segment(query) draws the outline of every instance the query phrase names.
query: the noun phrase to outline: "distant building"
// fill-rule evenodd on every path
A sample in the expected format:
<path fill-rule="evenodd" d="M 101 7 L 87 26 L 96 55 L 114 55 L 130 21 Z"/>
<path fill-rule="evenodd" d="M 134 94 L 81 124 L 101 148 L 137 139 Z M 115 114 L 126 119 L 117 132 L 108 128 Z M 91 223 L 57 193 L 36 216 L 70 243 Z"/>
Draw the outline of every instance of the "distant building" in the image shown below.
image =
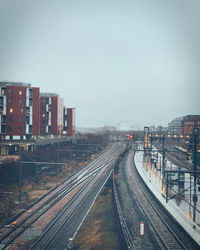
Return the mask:
<path fill-rule="evenodd" d="M 156 131 L 156 127 L 155 126 L 151 126 L 149 127 L 151 132 L 152 132 Z"/>
<path fill-rule="evenodd" d="M 191 135 L 194 127 L 198 127 L 200 130 L 200 115 L 186 115 L 188 116 L 184 116 L 182 121 L 181 122 L 181 134 L 187 136 L 187 135 Z"/>
<path fill-rule="evenodd" d="M 0 131 L 1 139 L 14 140 L 24 140 L 32 138 L 34 136 L 39 136 L 40 130 L 40 125 L 39 118 L 40 120 L 39 111 L 40 111 L 39 106 L 39 88 L 35 87 L 31 87 L 31 84 L 24 83 L 18 82 L 10 82 L 4 81 L 6 82 L 0 82 Z"/>
<path fill-rule="evenodd" d="M 116 127 L 114 126 L 106 126 L 106 130 L 109 131 L 116 131 Z"/>
<path fill-rule="evenodd" d="M 63 100 L 58 94 L 50 93 L 41 93 L 40 96 L 40 135 L 48 136 L 46 135 L 62 136 L 63 134 Z"/>
<path fill-rule="evenodd" d="M 127 121 L 121 121 L 121 122 L 117 124 L 117 130 L 122 131 L 129 131 L 130 129 L 129 122 Z"/>
<path fill-rule="evenodd" d="M 181 122 L 183 119 L 183 117 L 179 117 L 177 118 L 176 118 L 169 123 L 168 124 L 168 132 L 175 133 L 180 133 L 181 131 Z"/>
<path fill-rule="evenodd" d="M 63 119 L 63 134 L 69 136 L 74 136 L 75 134 L 75 108 L 65 108 L 64 106 Z"/>

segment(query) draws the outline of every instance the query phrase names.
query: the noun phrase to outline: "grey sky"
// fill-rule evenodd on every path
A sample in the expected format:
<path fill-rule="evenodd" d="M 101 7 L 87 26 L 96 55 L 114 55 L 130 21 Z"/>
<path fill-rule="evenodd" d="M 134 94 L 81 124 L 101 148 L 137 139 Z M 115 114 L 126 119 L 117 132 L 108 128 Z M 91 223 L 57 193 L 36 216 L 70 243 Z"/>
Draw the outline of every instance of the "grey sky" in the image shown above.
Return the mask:
<path fill-rule="evenodd" d="M 44 92 L 55 92 L 62 96 L 67 107 L 76 107 L 76 122 L 78 126 L 85 126 L 94 127 L 107 125 L 116 125 L 119 121 L 128 120 L 131 125 L 165 125 L 175 117 L 190 114 L 200 114 L 200 66 L 200 0 L 120 0 L 86 0 L 0 0 L 0 80 L 31 82 L 33 86 L 38 86 Z"/>

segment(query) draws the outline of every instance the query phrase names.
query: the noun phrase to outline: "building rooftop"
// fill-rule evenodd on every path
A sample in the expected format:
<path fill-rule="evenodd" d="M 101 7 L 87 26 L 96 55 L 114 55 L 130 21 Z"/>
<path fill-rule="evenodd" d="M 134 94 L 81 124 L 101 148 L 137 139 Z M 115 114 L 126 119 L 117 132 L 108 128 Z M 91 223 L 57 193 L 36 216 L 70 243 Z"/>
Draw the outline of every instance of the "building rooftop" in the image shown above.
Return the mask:
<path fill-rule="evenodd" d="M 54 93 L 48 93 L 44 92 L 39 94 L 41 95 L 39 96 L 43 97 L 47 97 L 60 96 L 58 94 Z"/>
<path fill-rule="evenodd" d="M 4 81 L 0 81 L 0 87 L 12 86 L 19 87 L 31 87 L 31 84 L 29 83 L 18 82 Z"/>
<path fill-rule="evenodd" d="M 187 121 L 185 120 L 189 121 L 193 121 L 200 120 L 200 115 L 186 115 L 188 116 L 184 116 L 184 121 Z"/>

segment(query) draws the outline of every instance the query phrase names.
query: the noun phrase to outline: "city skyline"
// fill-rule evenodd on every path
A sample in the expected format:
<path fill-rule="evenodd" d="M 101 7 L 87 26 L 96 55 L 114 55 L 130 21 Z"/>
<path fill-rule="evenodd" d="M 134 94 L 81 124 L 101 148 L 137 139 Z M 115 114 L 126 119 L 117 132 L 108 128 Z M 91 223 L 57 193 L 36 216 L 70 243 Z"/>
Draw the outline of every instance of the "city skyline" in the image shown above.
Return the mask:
<path fill-rule="evenodd" d="M 0 28 L 2 35 L 0 49 L 1 60 L 0 65 L 0 72 L 1 80 L 29 82 L 36 87 L 40 87 L 40 92 L 51 92 L 56 93 L 64 99 L 65 105 L 76 108 L 76 126 L 81 127 L 101 127 L 105 125 L 116 125 L 121 121 L 128 121 L 131 126 L 137 126 L 166 125 L 175 118 L 191 114 L 199 114 L 200 100 L 199 96 L 200 90 L 199 56 L 200 52 L 199 44 L 200 40 L 199 32 L 200 22 L 199 11 L 200 3 L 196 1 L 183 1 L 177 0 L 172 3 L 155 0 L 149 2 L 144 0 L 140 1 L 78 1 L 74 2 L 68 1 L 20 1 L 2 0 L 0 4 Z"/>

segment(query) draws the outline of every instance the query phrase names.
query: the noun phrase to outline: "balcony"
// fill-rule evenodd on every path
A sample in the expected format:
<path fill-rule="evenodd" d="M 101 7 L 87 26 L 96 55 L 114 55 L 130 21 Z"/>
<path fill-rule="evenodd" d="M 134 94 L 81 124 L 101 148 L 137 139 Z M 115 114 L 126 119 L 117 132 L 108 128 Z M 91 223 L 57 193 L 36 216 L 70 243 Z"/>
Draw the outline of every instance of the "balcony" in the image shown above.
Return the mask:
<path fill-rule="evenodd" d="M 1 116 L 1 124 L 6 124 L 6 116 Z"/>

